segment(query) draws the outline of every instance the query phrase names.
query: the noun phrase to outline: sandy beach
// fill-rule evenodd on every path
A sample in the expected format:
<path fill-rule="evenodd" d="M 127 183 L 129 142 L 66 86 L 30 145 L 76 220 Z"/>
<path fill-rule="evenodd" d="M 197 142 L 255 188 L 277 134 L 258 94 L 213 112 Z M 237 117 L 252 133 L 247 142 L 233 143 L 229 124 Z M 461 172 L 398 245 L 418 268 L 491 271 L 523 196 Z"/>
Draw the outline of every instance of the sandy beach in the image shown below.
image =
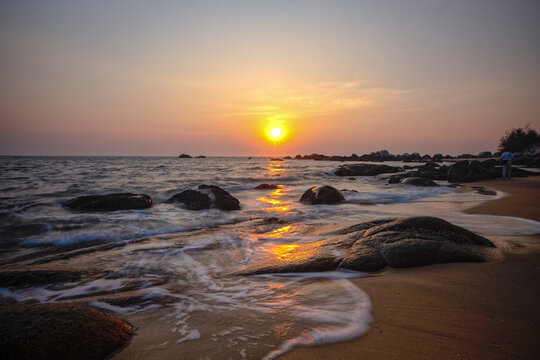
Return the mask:
<path fill-rule="evenodd" d="M 540 289 L 538 281 L 540 276 L 540 252 L 533 247 L 519 246 L 521 239 L 516 239 L 516 245 L 502 250 L 502 258 L 485 263 L 461 263 L 437 265 L 408 269 L 390 269 L 378 275 L 354 280 L 370 296 L 373 306 L 372 312 L 374 319 L 371 329 L 365 336 L 353 341 L 324 346 L 296 348 L 281 358 L 287 359 L 536 359 L 539 355 L 538 339 L 540 335 Z M 465 211 L 469 213 L 516 216 L 540 221 L 540 177 L 531 177 L 507 181 L 497 180 L 471 184 L 501 191 L 508 195 L 499 199 L 486 202 Z M 540 242 L 540 236 L 536 235 L 526 241 Z"/>

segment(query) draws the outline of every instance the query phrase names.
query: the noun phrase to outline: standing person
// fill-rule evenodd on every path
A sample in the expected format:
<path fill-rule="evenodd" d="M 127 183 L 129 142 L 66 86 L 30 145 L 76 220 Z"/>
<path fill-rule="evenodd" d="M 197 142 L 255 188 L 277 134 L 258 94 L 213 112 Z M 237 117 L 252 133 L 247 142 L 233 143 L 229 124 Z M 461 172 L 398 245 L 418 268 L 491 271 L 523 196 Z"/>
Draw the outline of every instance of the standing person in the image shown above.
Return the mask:
<path fill-rule="evenodd" d="M 514 157 L 513 153 L 507 148 L 504 148 L 503 153 L 502 153 L 500 158 L 501 158 L 503 162 L 502 177 L 504 179 L 510 179 L 511 177 L 511 170 L 512 160 Z"/>

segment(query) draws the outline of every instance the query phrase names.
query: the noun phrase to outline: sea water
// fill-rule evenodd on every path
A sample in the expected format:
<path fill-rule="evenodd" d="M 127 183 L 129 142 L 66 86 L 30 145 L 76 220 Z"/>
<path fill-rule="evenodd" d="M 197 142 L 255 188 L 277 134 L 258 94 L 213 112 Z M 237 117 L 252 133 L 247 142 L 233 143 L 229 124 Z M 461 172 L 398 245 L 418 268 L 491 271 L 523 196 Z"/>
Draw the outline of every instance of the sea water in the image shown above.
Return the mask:
<path fill-rule="evenodd" d="M 386 177 L 336 177 L 332 171 L 341 163 L 325 161 L 301 160 L 271 161 L 267 158 L 229 158 L 181 159 L 169 157 L 0 157 L 0 264 L 4 267 L 35 266 L 83 270 L 85 274 L 80 281 L 21 288 L 0 288 L 0 296 L 19 302 L 52 302 L 67 301 L 85 304 L 128 320 L 138 331 L 132 342 L 117 358 L 164 359 L 180 356 L 185 359 L 272 359 L 298 345 L 314 345 L 347 340 L 360 336 L 369 330 L 371 305 L 368 295 L 347 279 L 367 275 L 351 271 L 248 276 L 233 276 L 253 258 L 262 255 L 280 257 L 299 244 L 322 240 L 327 229 L 379 218 L 419 215 L 437 216 L 493 239 L 539 233 L 540 223 L 521 219 L 464 214 L 460 211 L 476 203 L 504 195 L 483 195 L 442 182 L 439 187 L 418 187 L 387 183 Z M 145 193 L 153 198 L 151 209 L 108 212 L 73 212 L 62 206 L 66 200 L 79 196 L 116 192 Z M 241 210 L 225 212 L 219 210 L 191 211 L 165 201 L 174 194 L 201 184 L 218 185 L 240 200 Z M 298 201 L 304 191 L 313 186 L 326 184 L 341 190 L 347 201 L 338 205 L 303 205 Z M 277 184 L 280 188 L 272 190 L 254 190 L 261 183 Z M 285 221 L 266 223 L 260 220 L 271 217 Z"/>

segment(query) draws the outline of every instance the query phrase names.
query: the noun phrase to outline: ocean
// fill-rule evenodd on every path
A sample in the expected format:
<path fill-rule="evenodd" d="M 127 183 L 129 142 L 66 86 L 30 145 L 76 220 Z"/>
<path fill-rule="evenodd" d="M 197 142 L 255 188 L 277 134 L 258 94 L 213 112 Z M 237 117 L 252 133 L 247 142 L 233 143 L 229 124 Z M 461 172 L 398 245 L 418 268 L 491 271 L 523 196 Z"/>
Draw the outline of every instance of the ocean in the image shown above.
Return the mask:
<path fill-rule="evenodd" d="M 18 302 L 52 302 L 67 301 L 84 304 L 127 320 L 137 332 L 128 347 L 116 355 L 114 359 L 272 359 L 298 345 L 322 344 L 353 339 L 369 331 L 372 320 L 370 296 L 347 279 L 369 275 L 352 271 L 235 276 L 251 259 L 262 256 L 279 257 L 301 244 L 322 240 L 328 230 L 378 218 L 428 215 L 439 217 L 487 237 L 500 246 L 508 246 L 508 238 L 540 233 L 540 223 L 519 218 L 464 214 L 460 210 L 505 194 L 487 195 L 440 181 L 440 187 L 419 187 L 387 183 L 386 176 L 366 177 L 336 177 L 333 172 L 340 162 L 304 160 L 271 161 L 267 158 L 213 157 L 202 159 L 180 159 L 172 157 L 0 157 L 0 267 L 33 267 L 77 269 L 86 274 L 78 281 L 21 288 L 0 287 L 0 296 Z M 107 212 L 76 212 L 63 207 L 64 202 L 77 196 L 119 192 L 149 194 L 154 201 L 150 209 Z M 241 210 L 224 212 L 216 209 L 194 211 L 164 202 L 173 195 L 201 184 L 218 185 L 240 201 Z M 342 191 L 346 201 L 338 205 L 304 205 L 298 201 L 305 190 L 316 185 L 330 185 Z M 278 190 L 254 190 L 261 183 L 279 184 Z M 280 221 L 261 221 L 277 217 Z"/>

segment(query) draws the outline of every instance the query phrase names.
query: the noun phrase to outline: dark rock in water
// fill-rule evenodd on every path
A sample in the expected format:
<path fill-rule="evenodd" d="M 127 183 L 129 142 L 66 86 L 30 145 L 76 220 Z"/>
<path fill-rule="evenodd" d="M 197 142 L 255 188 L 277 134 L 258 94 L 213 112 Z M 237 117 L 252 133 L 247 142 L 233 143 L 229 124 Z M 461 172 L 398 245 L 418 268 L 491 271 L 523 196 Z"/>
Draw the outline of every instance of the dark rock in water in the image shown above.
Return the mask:
<path fill-rule="evenodd" d="M 290 156 L 286 156 L 282 159 L 290 160 L 293 158 Z"/>
<path fill-rule="evenodd" d="M 185 190 L 180 193 L 176 194 L 170 198 L 165 202 L 172 203 L 179 202 L 183 204 L 183 207 L 189 210 L 200 210 L 209 209 L 212 204 L 210 197 L 206 194 L 199 191 L 193 190 Z"/>
<path fill-rule="evenodd" d="M 256 185 L 255 189 L 278 189 L 279 187 L 278 185 L 274 184 L 261 184 L 257 186 Z"/>
<path fill-rule="evenodd" d="M 297 160 L 302 160 L 303 159 L 302 155 L 298 154 L 293 158 Z"/>
<path fill-rule="evenodd" d="M 81 273 L 79 272 L 67 270 L 16 270 L 12 271 L 0 271 L 0 287 L 34 286 L 39 285 L 66 282 L 71 282 L 79 280 L 81 277 Z"/>
<path fill-rule="evenodd" d="M 152 200 L 150 196 L 143 194 L 121 193 L 114 193 L 114 194 L 82 196 L 68 201 L 63 205 L 73 210 L 88 211 L 114 211 L 118 210 L 141 209 L 150 208 L 152 205 Z"/>
<path fill-rule="evenodd" d="M 310 244 L 301 244 L 286 253 L 281 252 L 279 257 L 257 259 L 251 262 L 242 274 L 257 274 L 296 271 L 320 271 L 344 268 L 360 271 L 378 271 L 388 266 L 400 268 L 419 266 L 437 263 L 460 262 L 485 262 L 484 254 L 472 248 L 484 247 L 493 248 L 494 244 L 486 238 L 438 218 L 430 217 L 412 217 L 403 219 L 381 219 L 358 224 L 329 233 L 330 238 Z"/>
<path fill-rule="evenodd" d="M 195 158 L 206 158 L 206 156 L 202 155 L 198 156 Z"/>
<path fill-rule="evenodd" d="M 239 201 L 224 190 L 219 187 L 212 185 L 199 185 L 197 190 L 185 190 L 180 193 L 176 194 L 167 200 L 167 203 L 173 203 L 178 202 L 182 203 L 184 208 L 191 210 L 202 210 L 212 208 L 217 208 L 224 211 L 235 210 L 239 210 L 240 208 Z"/>
<path fill-rule="evenodd" d="M 283 161 L 283 159 L 279 158 L 270 158 L 270 161 Z"/>
<path fill-rule="evenodd" d="M 129 340 L 133 333 L 129 326 L 121 320 L 82 306 L 69 304 L 48 303 L 50 304 L 21 304 L 0 306 L 0 345 L 2 358 L 9 359 L 66 359 L 89 360 L 104 359 L 121 347 Z"/>
<path fill-rule="evenodd" d="M 393 173 L 401 171 L 400 167 L 395 167 L 386 165 L 368 164 L 347 164 L 339 166 L 335 171 L 334 169 L 334 174 L 338 176 L 373 176 L 378 175 L 384 173 Z"/>
<path fill-rule="evenodd" d="M 440 186 L 432 180 L 427 178 L 419 177 L 408 177 L 401 180 L 402 185 L 403 184 L 417 186 Z"/>
<path fill-rule="evenodd" d="M 475 189 L 478 194 L 484 195 L 488 195 L 492 196 L 497 195 L 497 192 L 493 190 L 484 188 L 485 187 L 478 186 L 474 186 L 471 188 Z"/>
<path fill-rule="evenodd" d="M 491 164 L 490 160 L 482 163 L 478 161 L 472 161 L 465 160 L 457 162 L 448 168 L 447 177 L 449 182 L 470 182 L 491 179 L 495 178 Z"/>
<path fill-rule="evenodd" d="M 302 196 L 300 200 L 301 203 L 313 205 L 316 204 L 335 204 L 340 202 L 344 200 L 343 196 L 338 190 L 330 186 L 327 185 L 319 187 L 313 187 L 307 190 Z"/>
<path fill-rule="evenodd" d="M 437 154 L 433 155 L 432 160 L 435 161 L 441 161 L 443 159 L 443 155 L 439 153 L 440 154 Z"/>
<path fill-rule="evenodd" d="M 234 210 L 240 210 L 240 205 L 239 200 L 235 198 L 226 191 L 221 188 L 217 186 L 211 185 L 199 185 L 198 188 L 201 191 L 209 195 L 212 201 L 212 206 L 221 210 L 227 211 Z"/>
<path fill-rule="evenodd" d="M 180 158 L 191 158 L 193 157 L 187 154 L 183 153 L 177 157 Z"/>

